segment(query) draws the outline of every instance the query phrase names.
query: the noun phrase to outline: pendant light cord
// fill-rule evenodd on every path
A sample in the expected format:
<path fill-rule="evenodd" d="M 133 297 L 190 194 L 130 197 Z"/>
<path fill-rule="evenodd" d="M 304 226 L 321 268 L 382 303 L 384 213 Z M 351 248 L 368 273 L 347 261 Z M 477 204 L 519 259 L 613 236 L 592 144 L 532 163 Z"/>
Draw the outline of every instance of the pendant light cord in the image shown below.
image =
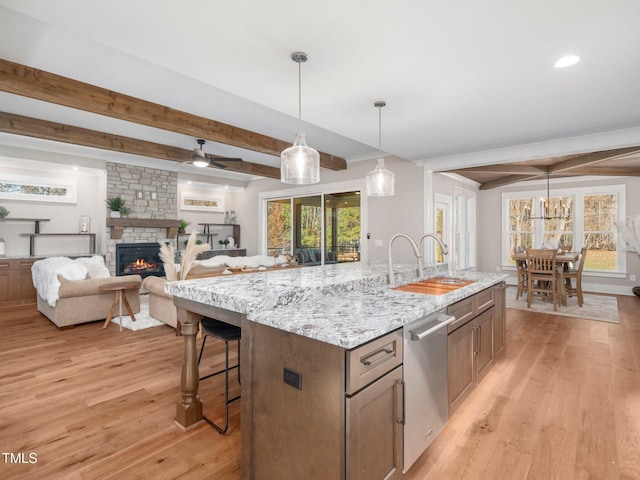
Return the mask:
<path fill-rule="evenodd" d="M 299 133 L 298 131 L 299 136 L 300 136 L 302 132 L 301 123 L 301 62 L 298 62 L 299 72 Z"/>
<path fill-rule="evenodd" d="M 382 105 L 378 105 L 379 115 L 379 159 L 383 158 L 382 157 L 381 150 L 381 130 L 382 132 L 381 125 L 381 111 Z"/>

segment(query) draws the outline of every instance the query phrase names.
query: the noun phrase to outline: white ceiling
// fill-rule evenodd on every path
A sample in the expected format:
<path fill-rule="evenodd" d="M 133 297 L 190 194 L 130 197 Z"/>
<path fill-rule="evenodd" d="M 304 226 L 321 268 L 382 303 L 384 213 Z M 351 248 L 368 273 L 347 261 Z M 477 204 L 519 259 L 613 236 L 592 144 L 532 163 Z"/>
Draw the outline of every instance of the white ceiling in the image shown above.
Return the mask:
<path fill-rule="evenodd" d="M 449 2 L 429 0 L 323 0 L 222 1 L 216 0 L 55 0 L 0 0 L 0 57 L 292 142 L 297 126 L 298 96 L 298 66 L 289 56 L 299 49 L 310 57 L 302 66 L 302 110 L 308 144 L 320 150 L 344 157 L 350 162 L 376 156 L 378 141 L 378 113 L 372 103 L 382 99 L 388 103 L 382 112 L 382 150 L 406 160 L 450 163 L 448 158 L 472 161 L 469 153 L 540 143 L 566 149 L 567 138 L 597 134 L 598 148 L 613 148 L 640 141 L 640 28 L 640 2 L 629 0 L 542 0 L 526 2 L 503 0 Z M 2 93 L 1 110 L 187 148 L 195 147 L 194 139 Z M 583 61 L 567 69 L 552 69 L 553 61 L 568 53 L 578 54 Z M 250 152 L 241 152 L 246 161 L 278 166 L 279 158 Z M 208 144 L 204 150 L 213 154 L 238 156 L 232 147 Z M 572 141 L 571 151 L 554 151 L 559 154 L 593 150 L 594 146 Z M 619 130 L 634 133 L 621 140 Z"/>

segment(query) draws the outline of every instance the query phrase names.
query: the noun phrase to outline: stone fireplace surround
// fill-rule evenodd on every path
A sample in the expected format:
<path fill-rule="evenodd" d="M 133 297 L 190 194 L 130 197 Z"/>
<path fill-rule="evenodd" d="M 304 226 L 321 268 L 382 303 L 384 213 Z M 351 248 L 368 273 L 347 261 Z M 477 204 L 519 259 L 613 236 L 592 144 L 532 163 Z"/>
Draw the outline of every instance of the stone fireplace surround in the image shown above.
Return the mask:
<path fill-rule="evenodd" d="M 125 226 L 118 235 L 112 235 L 110 231 L 113 227 L 107 229 L 105 261 L 112 275 L 116 275 L 116 243 L 143 243 L 174 242 L 176 238 L 168 238 L 172 233 L 172 229 L 168 228 L 162 220 L 177 220 L 177 173 L 159 169 L 107 162 L 107 198 L 119 196 L 123 198 L 126 206 L 130 208 L 131 212 L 127 219 L 158 219 L 158 226 L 152 226 L 155 222 L 140 222 L 146 226 Z M 107 226 L 111 219 L 107 218 Z"/>

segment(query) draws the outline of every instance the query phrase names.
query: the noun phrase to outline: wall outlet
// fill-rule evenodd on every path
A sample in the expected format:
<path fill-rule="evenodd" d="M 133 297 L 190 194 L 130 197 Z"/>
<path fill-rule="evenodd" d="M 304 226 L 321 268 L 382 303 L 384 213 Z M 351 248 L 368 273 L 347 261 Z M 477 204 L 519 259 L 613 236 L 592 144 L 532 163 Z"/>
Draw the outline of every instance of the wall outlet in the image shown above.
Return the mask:
<path fill-rule="evenodd" d="M 283 382 L 297 389 L 302 390 L 302 374 L 294 370 L 284 367 L 283 372 Z"/>
<path fill-rule="evenodd" d="M 631 281 L 636 281 L 636 275 L 634 274 L 630 274 L 629 279 Z"/>

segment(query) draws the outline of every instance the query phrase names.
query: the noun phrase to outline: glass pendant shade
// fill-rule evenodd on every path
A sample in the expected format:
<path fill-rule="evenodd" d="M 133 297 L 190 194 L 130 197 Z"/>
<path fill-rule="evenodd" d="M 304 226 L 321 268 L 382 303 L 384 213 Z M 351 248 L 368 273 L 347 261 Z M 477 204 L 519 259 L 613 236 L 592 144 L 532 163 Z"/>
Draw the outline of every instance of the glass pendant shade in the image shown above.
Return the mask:
<path fill-rule="evenodd" d="M 379 158 L 376 168 L 367 174 L 366 179 L 367 196 L 391 196 L 395 195 L 395 177 L 394 173 L 386 169 L 384 165 L 384 158 Z"/>
<path fill-rule="evenodd" d="M 281 182 L 289 184 L 312 184 L 320 182 L 320 161 L 318 152 L 306 144 L 305 136 L 302 130 L 301 91 L 301 63 L 307 62 L 307 55 L 303 52 L 294 52 L 291 56 L 292 60 L 298 64 L 298 79 L 299 83 L 298 98 L 298 117 L 299 127 L 295 139 L 294 144 L 281 152 Z"/>
<path fill-rule="evenodd" d="M 386 196 L 391 196 L 395 195 L 395 177 L 394 173 L 386 169 L 384 165 L 384 159 L 382 158 L 381 139 L 381 133 L 382 129 L 381 124 L 381 109 L 387 104 L 383 101 L 378 101 L 373 104 L 379 110 L 379 156 L 376 168 L 367 174 L 366 179 L 367 196 L 377 196 L 381 197 Z"/>
<path fill-rule="evenodd" d="M 318 151 L 306 145 L 304 133 L 298 133 L 292 146 L 284 150 L 281 154 L 281 181 L 290 184 L 313 184 L 319 182 L 319 168 L 320 164 Z"/>

